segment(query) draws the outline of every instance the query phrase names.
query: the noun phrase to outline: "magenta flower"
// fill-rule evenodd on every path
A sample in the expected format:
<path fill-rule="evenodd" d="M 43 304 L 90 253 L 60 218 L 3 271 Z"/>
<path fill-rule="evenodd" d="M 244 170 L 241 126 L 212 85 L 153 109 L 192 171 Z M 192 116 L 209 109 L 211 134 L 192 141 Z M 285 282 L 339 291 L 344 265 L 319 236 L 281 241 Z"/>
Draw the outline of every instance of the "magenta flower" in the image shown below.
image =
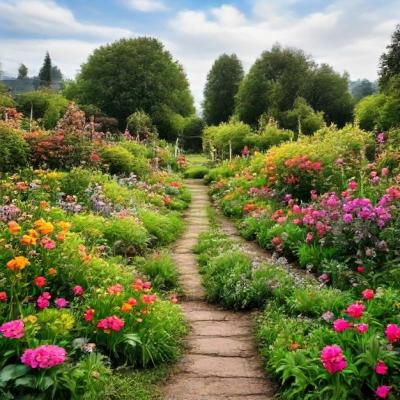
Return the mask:
<path fill-rule="evenodd" d="M 361 323 L 356 325 L 356 329 L 359 333 L 363 334 L 367 332 L 368 330 L 368 325 L 364 323 Z"/>
<path fill-rule="evenodd" d="M 375 393 L 377 397 L 384 399 L 386 399 L 388 396 L 390 392 L 391 388 L 390 386 L 382 385 L 377 388 Z"/>
<path fill-rule="evenodd" d="M 346 213 L 343 216 L 343 222 L 348 223 L 350 223 L 353 219 L 353 218 L 352 214 Z"/>
<path fill-rule="evenodd" d="M 357 303 L 350 304 L 345 311 L 346 314 L 353 318 L 357 318 L 356 319 L 360 318 L 363 314 L 365 310 L 365 305 L 361 303 L 357 302 Z"/>
<path fill-rule="evenodd" d="M 351 180 L 348 185 L 348 188 L 351 190 L 355 190 L 357 187 L 357 182 L 353 180 Z"/>
<path fill-rule="evenodd" d="M 48 237 L 44 237 L 41 241 L 41 243 L 42 247 L 48 250 L 53 250 L 56 246 L 55 242 L 49 238 Z"/>
<path fill-rule="evenodd" d="M 381 132 L 377 134 L 376 138 L 377 142 L 381 144 L 385 142 L 385 133 L 383 132 Z"/>
<path fill-rule="evenodd" d="M 14 320 L 7 322 L 3 323 L 0 327 L 0 333 L 5 337 L 11 339 L 19 339 L 23 337 L 24 335 L 24 322 L 21 320 Z"/>
<path fill-rule="evenodd" d="M 365 289 L 362 293 L 364 299 L 369 300 L 373 299 L 375 296 L 375 292 L 371 289 Z"/>
<path fill-rule="evenodd" d="M 75 285 L 77 286 L 74 286 L 73 290 L 73 294 L 76 296 L 82 296 L 84 293 L 84 289 L 79 285 Z"/>
<path fill-rule="evenodd" d="M 392 343 L 393 342 L 395 342 L 400 339 L 400 327 L 396 324 L 388 324 L 386 328 L 385 333 L 386 336 L 388 341 Z"/>
<path fill-rule="evenodd" d="M 329 345 L 325 346 L 321 352 L 321 360 L 324 366 L 328 373 L 333 374 L 341 371 L 346 368 L 347 364 L 346 360 L 340 347 L 336 345 Z"/>
<path fill-rule="evenodd" d="M 41 310 L 46 308 L 49 307 L 50 302 L 49 301 L 51 298 L 51 296 L 49 292 L 43 292 L 42 295 L 39 296 L 36 302 L 38 308 L 41 309 Z"/>
<path fill-rule="evenodd" d="M 57 298 L 54 302 L 58 309 L 59 308 L 63 308 L 67 307 L 68 303 L 68 301 L 64 298 Z"/>
<path fill-rule="evenodd" d="M 350 328 L 351 326 L 351 325 L 347 320 L 343 319 L 338 319 L 333 322 L 333 327 L 336 333 L 337 332 L 342 332 Z"/>
<path fill-rule="evenodd" d="M 124 320 L 121 319 L 114 315 L 103 319 L 98 322 L 97 327 L 98 329 L 102 330 L 106 333 L 108 333 L 112 330 L 113 331 L 118 331 L 122 329 L 124 325 Z"/>
<path fill-rule="evenodd" d="M 21 362 L 31 368 L 35 369 L 37 368 L 42 369 L 51 368 L 64 362 L 66 357 L 66 352 L 64 348 L 54 345 L 43 345 L 33 349 L 28 349 L 24 351 L 21 358 Z"/>
<path fill-rule="evenodd" d="M 388 368 L 386 364 L 382 361 L 381 360 L 377 362 L 375 366 L 375 372 L 379 375 L 386 375 L 388 372 Z"/>

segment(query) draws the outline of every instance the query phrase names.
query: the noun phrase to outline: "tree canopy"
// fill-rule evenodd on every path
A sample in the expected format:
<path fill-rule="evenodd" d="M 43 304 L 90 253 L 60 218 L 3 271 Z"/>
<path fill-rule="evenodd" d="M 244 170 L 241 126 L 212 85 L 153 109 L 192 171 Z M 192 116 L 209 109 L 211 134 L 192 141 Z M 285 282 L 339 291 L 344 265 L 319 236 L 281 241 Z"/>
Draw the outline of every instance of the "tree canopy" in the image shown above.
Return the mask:
<path fill-rule="evenodd" d="M 222 122 L 227 122 L 233 113 L 234 109 L 235 96 L 237 92 L 244 75 L 243 67 L 241 62 L 235 54 L 229 55 L 223 54 L 215 61 L 207 77 L 207 82 L 204 91 L 204 97 L 203 108 L 204 118 L 207 124 L 212 125 L 216 125 Z"/>
<path fill-rule="evenodd" d="M 21 63 L 18 69 L 18 79 L 26 79 L 28 76 L 28 68 L 22 63 Z"/>
<path fill-rule="evenodd" d="M 50 86 L 52 81 L 51 71 L 52 69 L 52 64 L 50 56 L 48 52 L 47 52 L 41 69 L 38 76 L 41 82 L 41 85 L 46 86 Z"/>
<path fill-rule="evenodd" d="M 88 60 L 82 67 L 76 82 L 68 86 L 65 92 L 68 97 L 77 99 L 81 104 L 94 104 L 111 116 L 118 118 L 121 126 L 125 125 L 127 117 L 136 111 L 142 111 L 149 115 L 162 137 L 172 138 L 178 134 L 170 130 L 174 130 L 173 121 L 190 115 L 194 113 L 193 99 L 190 92 L 188 82 L 182 67 L 178 62 L 174 61 L 170 53 L 164 49 L 163 44 L 154 38 L 143 37 L 134 39 L 123 39 L 95 50 Z"/>
<path fill-rule="evenodd" d="M 386 52 L 382 54 L 380 59 L 379 80 L 379 84 L 382 90 L 387 89 L 390 84 L 390 81 L 397 76 L 400 75 L 400 25 L 397 25 L 396 29 L 392 36 L 390 44 L 386 48 Z"/>

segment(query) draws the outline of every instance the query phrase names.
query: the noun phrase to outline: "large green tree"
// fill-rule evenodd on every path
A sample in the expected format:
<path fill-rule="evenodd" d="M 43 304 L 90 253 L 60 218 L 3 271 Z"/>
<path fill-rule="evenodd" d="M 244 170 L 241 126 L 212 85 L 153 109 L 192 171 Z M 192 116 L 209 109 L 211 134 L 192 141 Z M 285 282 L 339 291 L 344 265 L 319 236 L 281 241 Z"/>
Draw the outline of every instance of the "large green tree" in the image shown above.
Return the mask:
<path fill-rule="evenodd" d="M 38 76 L 41 82 L 42 87 L 43 86 L 50 86 L 52 81 L 52 76 L 51 72 L 52 68 L 52 64 L 50 56 L 48 52 L 47 52 L 41 69 Z"/>
<path fill-rule="evenodd" d="M 261 56 L 254 64 L 240 85 L 236 98 L 236 112 L 239 118 L 243 121 L 250 124 L 255 125 L 263 113 L 274 115 L 281 111 L 287 111 L 293 107 L 295 99 L 302 94 L 307 74 L 312 62 L 301 50 L 288 48 L 283 48 L 276 44 L 270 51 L 263 52 Z"/>
<path fill-rule="evenodd" d="M 229 55 L 223 54 L 215 61 L 207 77 L 207 81 L 204 91 L 203 112 L 206 123 L 210 125 L 216 125 L 222 122 L 227 122 L 234 112 L 234 108 L 235 96 L 237 92 L 244 75 L 243 67 L 241 62 L 235 54 Z"/>
<path fill-rule="evenodd" d="M 397 25 L 396 29 L 392 36 L 391 42 L 386 48 L 386 52 L 382 54 L 380 59 L 379 80 L 379 84 L 382 90 L 386 90 L 390 84 L 390 81 L 397 76 L 400 75 L 400 25 Z"/>
<path fill-rule="evenodd" d="M 26 79 L 28 76 L 28 68 L 22 63 L 21 63 L 18 69 L 18 79 Z"/>
<path fill-rule="evenodd" d="M 170 53 L 164 49 L 163 44 L 154 38 L 143 37 L 134 39 L 123 39 L 95 50 L 88 60 L 81 68 L 76 83 L 69 85 L 65 92 L 67 96 L 77 99 L 81 104 L 94 104 L 109 115 L 118 118 L 121 127 L 125 126 L 127 117 L 136 111 L 142 111 L 148 114 L 151 118 L 161 136 L 170 139 L 176 136 L 180 132 L 175 132 L 175 122 L 194 113 L 193 99 L 190 92 L 188 82 L 183 69 L 178 62 L 174 61 Z"/>
<path fill-rule="evenodd" d="M 303 96 L 315 110 L 324 112 L 324 116 L 327 123 L 335 123 L 341 126 L 352 120 L 354 103 L 351 95 L 349 91 L 349 83 L 347 74 L 342 75 L 334 71 L 332 67 L 326 64 L 321 65 L 310 69 L 305 83 Z"/>

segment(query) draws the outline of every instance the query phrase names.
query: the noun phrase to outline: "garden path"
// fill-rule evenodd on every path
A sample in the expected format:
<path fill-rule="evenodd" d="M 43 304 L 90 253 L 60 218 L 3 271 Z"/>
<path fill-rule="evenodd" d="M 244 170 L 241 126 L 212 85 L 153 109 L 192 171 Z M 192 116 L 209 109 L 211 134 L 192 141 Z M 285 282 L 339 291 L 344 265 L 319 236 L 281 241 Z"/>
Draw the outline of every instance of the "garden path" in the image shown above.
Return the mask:
<path fill-rule="evenodd" d="M 177 243 L 174 249 L 174 259 L 178 268 L 184 293 L 184 298 L 181 304 L 185 317 L 189 324 L 190 332 L 186 339 L 186 345 L 187 351 L 182 359 L 177 365 L 163 389 L 164 399 L 169 400 L 264 400 L 273 398 L 273 386 L 265 377 L 261 362 L 258 357 L 252 331 L 253 316 L 249 313 L 242 313 L 227 311 L 206 302 L 200 275 L 197 268 L 196 259 L 192 249 L 197 242 L 198 234 L 209 229 L 207 213 L 209 202 L 206 189 L 201 180 L 187 180 L 186 184 L 192 195 L 192 201 L 186 216 L 187 229 L 185 233 Z"/>

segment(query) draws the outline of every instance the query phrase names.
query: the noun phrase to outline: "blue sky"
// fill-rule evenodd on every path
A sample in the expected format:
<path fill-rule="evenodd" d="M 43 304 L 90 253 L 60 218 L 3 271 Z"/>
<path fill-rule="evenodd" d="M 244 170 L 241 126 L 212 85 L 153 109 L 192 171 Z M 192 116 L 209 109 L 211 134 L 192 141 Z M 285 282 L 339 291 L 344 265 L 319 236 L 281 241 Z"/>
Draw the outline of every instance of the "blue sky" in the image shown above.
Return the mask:
<path fill-rule="evenodd" d="M 400 0 L 234 0 L 230 1 L 212 0 L 86 0 L 0 0 L 0 62 L 4 71 L 8 74 L 14 75 L 21 61 L 27 65 L 31 74 L 36 74 L 41 65 L 45 52 L 49 51 L 53 60 L 68 78 L 73 78 L 81 65 L 95 48 L 123 37 L 136 37 L 142 35 L 155 36 L 164 42 L 166 47 L 186 70 L 198 106 L 201 101 L 203 88 L 207 73 L 216 57 L 224 52 L 237 54 L 247 70 L 261 52 L 278 42 L 285 46 L 302 48 L 319 62 L 329 63 L 340 72 L 348 71 L 352 79 L 364 78 L 375 79 L 379 57 L 388 42 L 396 24 L 400 22 Z"/>

